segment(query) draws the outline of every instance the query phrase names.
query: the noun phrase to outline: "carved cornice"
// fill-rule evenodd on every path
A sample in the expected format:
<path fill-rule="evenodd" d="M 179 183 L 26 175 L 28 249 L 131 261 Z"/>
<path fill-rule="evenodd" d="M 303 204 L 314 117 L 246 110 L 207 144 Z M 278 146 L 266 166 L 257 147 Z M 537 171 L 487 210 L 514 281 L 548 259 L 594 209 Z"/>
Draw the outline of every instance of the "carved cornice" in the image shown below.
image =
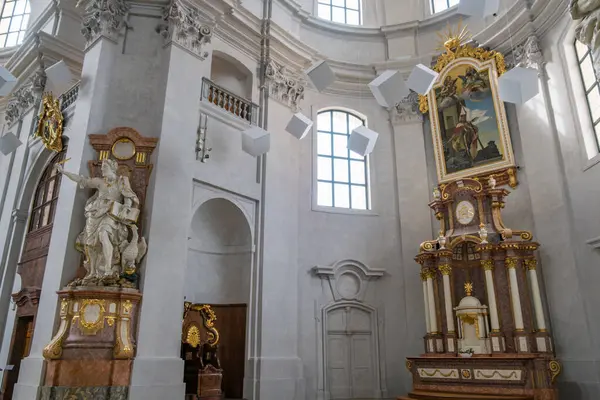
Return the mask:
<path fill-rule="evenodd" d="M 518 67 L 534 68 L 535 69 L 541 70 L 546 63 L 540 46 L 538 37 L 535 35 L 531 35 L 526 39 L 524 43 L 516 47 L 512 52 L 508 58 L 508 62 L 507 63 L 509 68 Z"/>
<path fill-rule="evenodd" d="M 304 99 L 304 95 L 306 83 L 299 75 L 292 72 L 286 66 L 282 66 L 270 59 L 265 71 L 266 82 L 270 96 L 285 104 L 294 111 L 298 110 L 300 101 Z"/>
<path fill-rule="evenodd" d="M 91 0 L 87 4 L 83 13 L 82 22 L 82 27 L 81 31 L 85 39 L 88 46 L 97 40 L 98 38 L 103 37 L 116 41 L 119 34 L 126 25 L 125 20 L 131 6 L 124 0 Z"/>
<path fill-rule="evenodd" d="M 23 86 L 12 93 L 7 105 L 5 112 L 5 120 L 9 126 L 18 121 L 35 102 L 35 97 L 32 88 L 31 82 L 30 84 Z"/>
<path fill-rule="evenodd" d="M 163 23 L 157 26 L 156 30 L 165 40 L 166 44 L 175 43 L 197 56 L 202 60 L 206 59 L 209 54 L 204 48 L 206 44 L 210 43 L 213 31 L 212 26 L 205 23 L 199 10 L 190 4 L 186 4 L 180 0 L 173 0 L 169 6 L 165 8 L 163 15 Z"/>
<path fill-rule="evenodd" d="M 423 119 L 422 115 L 419 110 L 419 95 L 415 92 L 411 91 L 408 96 L 398 103 L 390 110 L 392 125 L 398 125 L 416 123 L 421 123 Z"/>

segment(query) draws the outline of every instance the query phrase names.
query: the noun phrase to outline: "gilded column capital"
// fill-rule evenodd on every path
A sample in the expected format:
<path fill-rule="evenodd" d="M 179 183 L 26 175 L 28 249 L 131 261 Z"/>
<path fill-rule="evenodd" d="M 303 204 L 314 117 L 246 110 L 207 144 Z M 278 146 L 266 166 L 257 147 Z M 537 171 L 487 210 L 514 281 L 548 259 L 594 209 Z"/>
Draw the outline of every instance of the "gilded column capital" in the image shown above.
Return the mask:
<path fill-rule="evenodd" d="M 426 269 L 421 270 L 420 275 L 422 281 L 426 281 L 428 279 L 429 271 L 429 270 L 425 268 Z"/>
<path fill-rule="evenodd" d="M 448 264 L 442 264 L 441 266 L 440 264 L 438 268 L 442 274 L 443 275 L 450 275 L 452 271 L 452 267 Z"/>
<path fill-rule="evenodd" d="M 529 270 L 536 270 L 537 266 L 537 259 L 533 258 L 529 258 L 531 259 L 526 259 L 524 260 L 526 268 Z"/>
<path fill-rule="evenodd" d="M 505 264 L 506 268 L 511 269 L 512 269 L 516 268 L 518 260 L 514 257 L 510 257 L 505 259 Z"/>
<path fill-rule="evenodd" d="M 494 268 L 494 261 L 492 260 L 481 260 L 481 265 L 484 270 L 493 270 Z"/>

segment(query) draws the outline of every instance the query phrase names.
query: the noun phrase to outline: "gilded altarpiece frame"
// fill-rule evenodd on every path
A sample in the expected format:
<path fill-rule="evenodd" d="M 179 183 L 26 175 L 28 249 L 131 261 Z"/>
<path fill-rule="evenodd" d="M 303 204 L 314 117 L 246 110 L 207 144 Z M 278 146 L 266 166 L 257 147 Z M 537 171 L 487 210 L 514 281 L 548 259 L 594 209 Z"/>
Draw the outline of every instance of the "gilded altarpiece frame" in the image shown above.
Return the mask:
<path fill-rule="evenodd" d="M 439 74 L 432 88 L 426 96 L 421 96 L 420 103 L 421 112 L 429 113 L 438 180 L 442 184 L 465 178 L 494 176 L 499 184 L 509 183 L 513 188 L 517 185 L 515 161 L 504 104 L 500 98 L 498 87 L 498 78 L 505 70 L 504 58 L 500 53 L 460 43 L 461 38 L 451 38 L 443 44 L 446 52 L 440 55 L 433 69 Z"/>

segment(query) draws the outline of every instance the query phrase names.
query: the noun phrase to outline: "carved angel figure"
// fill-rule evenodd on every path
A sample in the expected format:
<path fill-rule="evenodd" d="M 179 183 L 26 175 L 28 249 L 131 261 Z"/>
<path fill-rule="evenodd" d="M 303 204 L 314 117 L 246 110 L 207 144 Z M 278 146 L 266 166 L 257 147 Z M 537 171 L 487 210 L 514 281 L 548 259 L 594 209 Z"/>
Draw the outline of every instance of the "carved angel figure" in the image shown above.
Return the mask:
<path fill-rule="evenodd" d="M 588 46 L 592 49 L 595 70 L 597 74 L 600 73 L 600 42 L 600 0 L 570 0 L 569 9 L 573 20 L 580 20 L 575 31 L 576 37 L 580 42 Z"/>
<path fill-rule="evenodd" d="M 116 283 L 121 273 L 130 274 L 135 272 L 134 262 L 139 261 L 146 251 L 145 239 L 138 242 L 137 227 L 135 223 L 139 214 L 139 199 L 131 188 L 128 178 L 117 174 L 118 164 L 112 160 L 104 160 L 101 167 L 102 173 L 102 178 L 88 178 L 65 171 L 61 165 L 56 166 L 57 170 L 78 184 L 82 188 L 91 188 L 96 189 L 95 194 L 87 200 L 84 211 L 86 222 L 84 230 L 79 235 L 76 240 L 76 248 L 85 255 L 84 265 L 88 274 L 82 279 L 81 284 L 99 283 L 103 284 Z M 133 239 L 129 242 L 128 237 L 131 228 Z M 131 248 L 135 245 L 136 249 Z"/>

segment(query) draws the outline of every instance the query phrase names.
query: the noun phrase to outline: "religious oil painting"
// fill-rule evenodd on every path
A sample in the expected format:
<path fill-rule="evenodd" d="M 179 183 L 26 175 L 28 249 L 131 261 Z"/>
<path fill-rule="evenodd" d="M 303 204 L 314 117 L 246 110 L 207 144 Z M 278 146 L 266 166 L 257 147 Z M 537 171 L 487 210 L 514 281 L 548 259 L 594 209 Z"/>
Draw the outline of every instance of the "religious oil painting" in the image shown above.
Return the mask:
<path fill-rule="evenodd" d="M 456 179 L 481 175 L 514 166 L 514 158 L 507 125 L 504 105 L 499 98 L 497 87 L 498 75 L 493 61 L 481 62 L 475 59 L 463 58 L 450 63 L 441 72 L 433 89 L 429 95 L 430 112 L 439 183 Z"/>

